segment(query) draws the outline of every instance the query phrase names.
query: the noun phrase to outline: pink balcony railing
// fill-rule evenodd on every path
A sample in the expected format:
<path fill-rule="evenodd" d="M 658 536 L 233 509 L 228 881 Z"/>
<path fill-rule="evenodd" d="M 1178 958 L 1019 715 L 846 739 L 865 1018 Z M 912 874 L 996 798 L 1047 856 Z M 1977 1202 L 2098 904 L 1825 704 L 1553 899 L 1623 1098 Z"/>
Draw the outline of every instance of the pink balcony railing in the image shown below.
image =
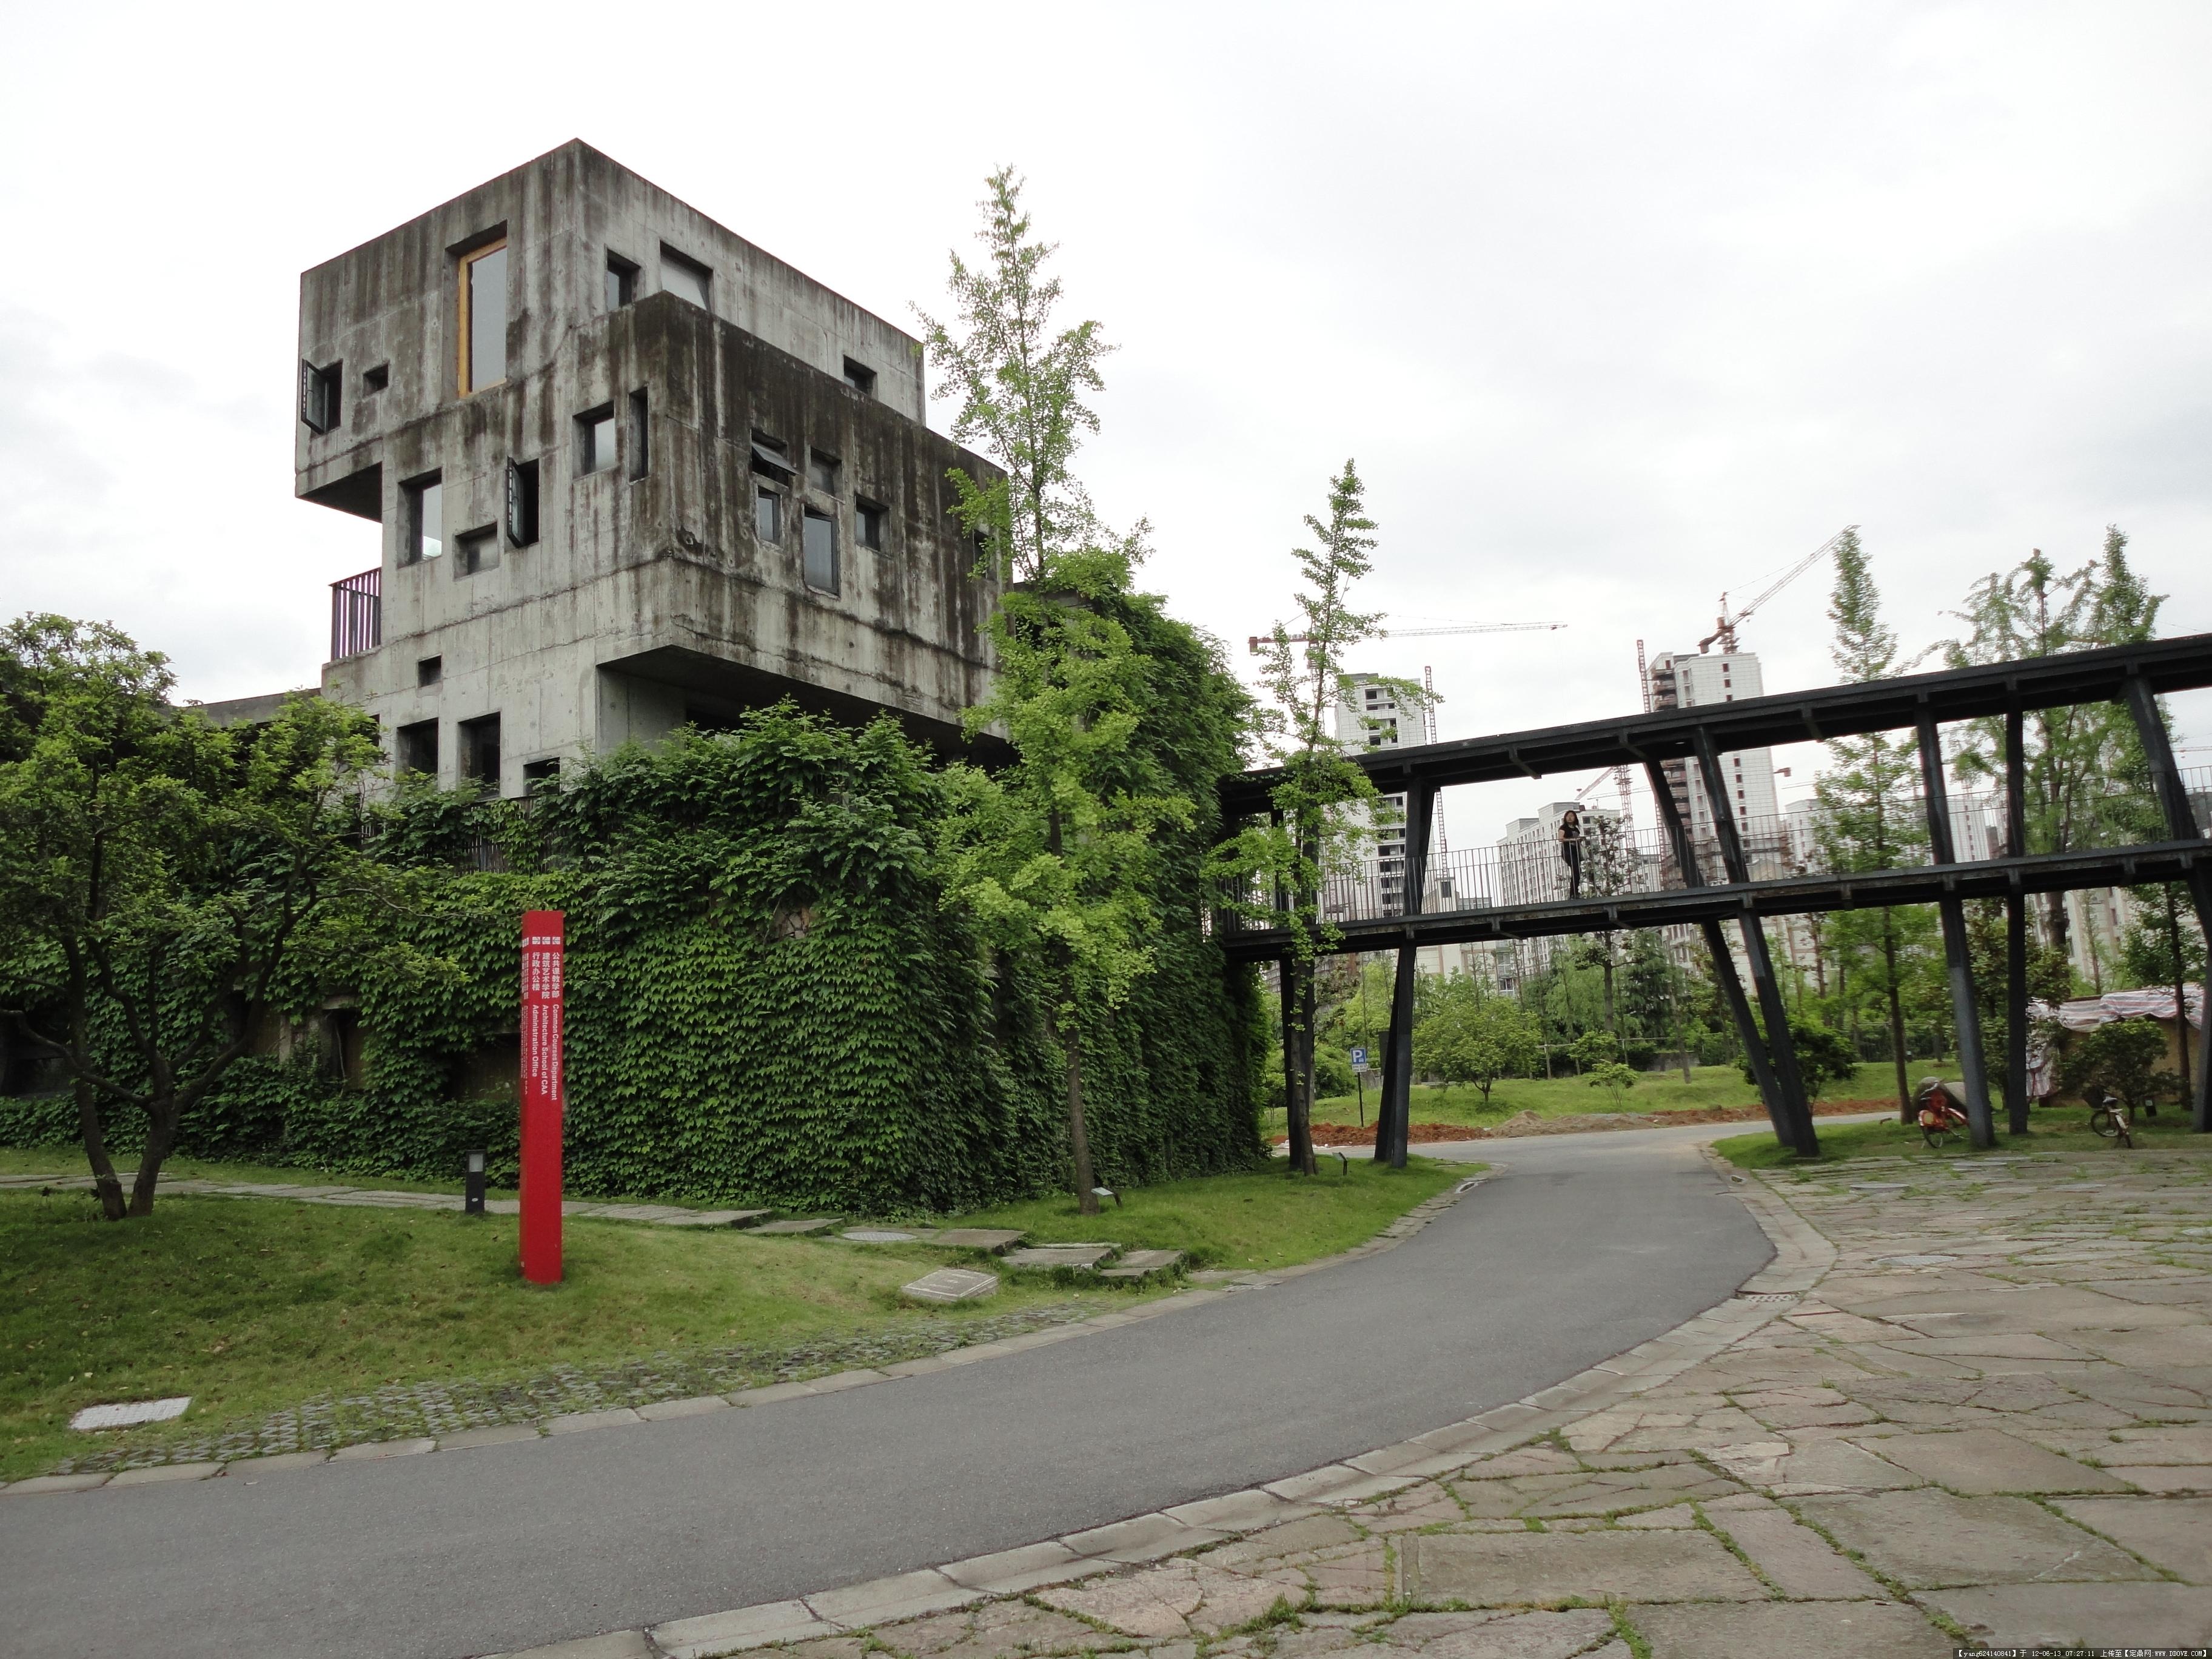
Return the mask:
<path fill-rule="evenodd" d="M 331 659 L 334 661 L 375 649 L 381 644 L 380 566 L 331 584 Z"/>

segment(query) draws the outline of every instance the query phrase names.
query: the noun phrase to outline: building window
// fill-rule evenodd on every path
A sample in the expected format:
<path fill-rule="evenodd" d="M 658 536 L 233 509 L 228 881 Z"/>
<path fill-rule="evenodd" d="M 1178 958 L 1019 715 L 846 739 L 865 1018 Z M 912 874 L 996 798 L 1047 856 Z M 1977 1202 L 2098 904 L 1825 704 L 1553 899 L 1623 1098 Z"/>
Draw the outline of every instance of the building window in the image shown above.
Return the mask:
<path fill-rule="evenodd" d="M 843 376 L 848 385 L 860 392 L 872 397 L 875 391 L 877 378 L 876 372 L 848 356 L 843 360 Z"/>
<path fill-rule="evenodd" d="M 402 562 L 410 564 L 441 556 L 445 537 L 442 508 L 442 487 L 439 475 L 434 474 L 404 486 L 407 505 L 406 521 L 407 544 Z"/>
<path fill-rule="evenodd" d="M 501 562 L 499 543 L 495 531 L 489 527 L 463 533 L 455 539 L 457 556 L 455 573 L 457 577 L 470 576 L 498 568 Z"/>
<path fill-rule="evenodd" d="M 577 470 L 580 476 L 590 475 L 613 466 L 617 459 L 616 422 L 611 405 L 604 405 L 576 417 L 578 450 Z"/>
<path fill-rule="evenodd" d="M 806 586 L 821 592 L 833 594 L 839 592 L 836 521 L 830 516 L 809 509 L 804 514 L 803 573 Z"/>
<path fill-rule="evenodd" d="M 610 311 L 617 310 L 632 303 L 635 297 L 638 267 L 634 264 L 610 252 L 607 257 L 605 276 L 605 294 L 607 307 Z"/>
<path fill-rule="evenodd" d="M 797 471 L 790 459 L 788 444 L 756 430 L 752 435 L 752 471 L 781 480 L 788 480 L 796 477 Z"/>
<path fill-rule="evenodd" d="M 810 450 L 809 471 L 810 482 L 815 489 L 828 494 L 836 495 L 838 486 L 840 465 L 837 458 L 817 450 Z"/>
<path fill-rule="evenodd" d="M 863 498 L 856 498 L 855 514 L 857 539 L 861 546 L 879 551 L 884 548 L 887 509 L 883 506 Z"/>
<path fill-rule="evenodd" d="M 438 684 L 442 679 L 442 656 L 430 656 L 417 660 L 417 684 L 420 688 Z"/>
<path fill-rule="evenodd" d="M 320 368 L 303 360 L 300 365 L 300 420 L 316 434 L 328 433 L 339 424 L 343 364 L 337 362 Z"/>
<path fill-rule="evenodd" d="M 363 395 L 369 395 L 380 392 L 387 389 L 389 385 L 389 365 L 378 365 L 364 372 L 362 381 Z"/>
<path fill-rule="evenodd" d="M 662 289 L 704 309 L 711 310 L 710 299 L 712 276 L 708 270 L 664 245 L 661 251 Z"/>
<path fill-rule="evenodd" d="M 500 715 L 495 714 L 459 723 L 458 732 L 462 780 L 477 785 L 487 793 L 496 793 L 500 787 L 501 759 Z"/>
<path fill-rule="evenodd" d="M 526 763 L 521 769 L 525 795 L 535 795 L 559 779 L 562 762 L 556 757 Z"/>
<path fill-rule="evenodd" d="M 435 779 L 439 769 L 439 726 L 435 719 L 399 726 L 395 732 L 397 770 L 403 774 L 419 774 Z"/>
<path fill-rule="evenodd" d="M 460 318 L 459 363 L 461 394 L 465 395 L 502 383 L 506 377 L 506 339 L 507 326 L 507 245 L 504 238 L 461 256 L 459 292 Z"/>
<path fill-rule="evenodd" d="M 633 481 L 646 477 L 649 469 L 649 408 L 647 390 L 641 389 L 630 392 L 629 399 L 629 461 L 628 477 Z"/>
<path fill-rule="evenodd" d="M 520 461 L 509 459 L 506 483 L 506 528 L 509 544 L 519 548 L 533 544 L 538 540 L 539 466 L 538 460 Z"/>
<path fill-rule="evenodd" d="M 782 497 L 781 492 L 769 488 L 757 488 L 756 504 L 756 537 L 763 543 L 780 543 L 782 534 Z"/>

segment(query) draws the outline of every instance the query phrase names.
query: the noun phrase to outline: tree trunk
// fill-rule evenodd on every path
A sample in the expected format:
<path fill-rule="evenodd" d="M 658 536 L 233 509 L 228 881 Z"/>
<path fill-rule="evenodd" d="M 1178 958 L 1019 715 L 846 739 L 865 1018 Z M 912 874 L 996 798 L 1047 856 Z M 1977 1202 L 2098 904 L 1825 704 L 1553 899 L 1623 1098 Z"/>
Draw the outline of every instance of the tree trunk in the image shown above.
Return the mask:
<path fill-rule="evenodd" d="M 1614 973 L 1611 940 L 1609 935 L 1607 939 L 1605 954 L 1601 963 L 1603 984 L 1604 1013 L 1607 1030 L 1618 1045 L 1619 1038 L 1615 1012 L 1614 986 Z"/>
<path fill-rule="evenodd" d="M 1315 1074 L 1315 974 L 1311 962 L 1287 962 L 1283 979 L 1286 1018 L 1283 1024 L 1286 1048 L 1286 1127 L 1289 1175 L 1315 1176 L 1318 1170 L 1311 1137 L 1311 1109 Z"/>
<path fill-rule="evenodd" d="M 149 1121 L 147 1140 L 134 1181 L 127 1213 L 137 1218 L 151 1215 L 154 1208 L 156 1186 L 160 1170 L 173 1149 L 176 1129 L 177 1108 L 173 1097 L 157 1096 L 148 1103 Z"/>
<path fill-rule="evenodd" d="M 1896 942 L 1890 912 L 1883 911 L 1883 945 L 1887 970 L 1887 1000 L 1900 1121 L 1908 1124 L 1915 1120 L 1909 1082 L 1900 994 L 1898 988 Z"/>
<path fill-rule="evenodd" d="M 104 1218 L 111 1221 L 125 1218 L 126 1210 L 121 1183 L 104 1141 L 104 1132 L 97 1102 L 97 1092 L 89 1081 L 81 1077 L 75 1079 L 73 1087 L 79 1115 L 81 1137 L 94 1177 L 95 1188 Z"/>
<path fill-rule="evenodd" d="M 1062 1047 L 1065 1064 L 1068 1131 L 1079 1214 L 1094 1215 L 1101 1212 L 1088 1144 L 1083 1092 L 1082 1064 L 1079 1036 L 1072 1033 L 1063 1037 L 1055 1018 L 1048 1009 L 1046 1018 L 1047 1036 Z"/>
<path fill-rule="evenodd" d="M 2173 886 L 2169 884 L 2164 892 L 2169 936 L 2173 954 L 2176 1022 L 2179 1046 L 2179 1108 L 2183 1112 L 2193 1111 L 2195 1089 L 2185 1004 L 2186 966 L 2184 936 Z"/>

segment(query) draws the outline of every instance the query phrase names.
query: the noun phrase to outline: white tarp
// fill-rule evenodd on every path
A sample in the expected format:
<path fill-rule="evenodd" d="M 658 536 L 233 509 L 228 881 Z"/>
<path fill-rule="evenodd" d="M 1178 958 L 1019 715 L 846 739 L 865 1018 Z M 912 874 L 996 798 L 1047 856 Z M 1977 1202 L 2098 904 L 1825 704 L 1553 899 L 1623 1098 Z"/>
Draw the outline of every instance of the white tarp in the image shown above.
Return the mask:
<path fill-rule="evenodd" d="M 2042 1000 L 2031 1000 L 2028 1010 L 2033 1023 L 2051 1022 L 2069 1031 L 2087 1032 L 2118 1020 L 2143 1018 L 2172 1020 L 2176 999 L 2172 988 L 2113 992 L 2097 997 L 2073 1000 L 2056 1005 Z M 2046 1036 L 2032 1027 L 2029 1045 L 2028 1095 L 2033 1098 L 2047 1098 L 2057 1088 L 2057 1055 Z M 2204 987 L 2188 985 L 2184 1003 L 2190 1024 L 2202 1031 L 2204 1024 Z"/>

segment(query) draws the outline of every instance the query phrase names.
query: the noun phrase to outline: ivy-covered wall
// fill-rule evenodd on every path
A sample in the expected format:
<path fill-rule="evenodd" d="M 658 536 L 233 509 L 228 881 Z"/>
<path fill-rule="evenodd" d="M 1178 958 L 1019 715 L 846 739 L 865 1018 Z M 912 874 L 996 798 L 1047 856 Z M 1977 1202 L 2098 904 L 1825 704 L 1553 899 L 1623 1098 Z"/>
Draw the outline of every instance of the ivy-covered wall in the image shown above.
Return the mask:
<path fill-rule="evenodd" d="M 495 1177 L 512 1178 L 517 1138 L 514 1065 L 520 913 L 533 907 L 565 910 L 568 926 L 567 1183 L 576 1193 L 668 1195 L 874 1213 L 963 1208 L 1066 1186 L 1066 1150 L 1059 1058 L 1045 1048 L 1024 964 L 987 959 L 933 884 L 931 854 L 944 797 L 933 763 L 887 719 L 857 732 L 782 708 L 755 713 L 731 732 L 679 732 L 652 750 L 624 750 L 577 774 L 530 809 L 426 794 L 402 799 L 379 823 L 373 846 L 382 878 L 348 914 L 295 990 L 302 1017 L 355 997 L 366 1060 L 359 1086 L 347 1086 L 326 1053 L 250 1058 L 184 1127 L 181 1151 L 374 1173 L 453 1179 L 467 1147 L 487 1146 Z M 1202 936 L 1200 865 L 1211 822 L 1165 848 L 1157 969 L 1121 1009 L 1084 1030 L 1089 1133 L 1101 1179 L 1135 1184 L 1242 1166 L 1261 1155 L 1252 1085 L 1257 1069 L 1253 985 Z M 1200 641 L 1142 598 L 1122 602 L 1156 668 L 1144 733 L 1206 811 L 1235 754 L 1235 690 Z M 75 1137 L 75 1111 L 66 1097 L 0 1102 L 0 1141 L 51 1142 Z M 470 868 L 488 837 L 505 850 L 506 872 Z"/>

